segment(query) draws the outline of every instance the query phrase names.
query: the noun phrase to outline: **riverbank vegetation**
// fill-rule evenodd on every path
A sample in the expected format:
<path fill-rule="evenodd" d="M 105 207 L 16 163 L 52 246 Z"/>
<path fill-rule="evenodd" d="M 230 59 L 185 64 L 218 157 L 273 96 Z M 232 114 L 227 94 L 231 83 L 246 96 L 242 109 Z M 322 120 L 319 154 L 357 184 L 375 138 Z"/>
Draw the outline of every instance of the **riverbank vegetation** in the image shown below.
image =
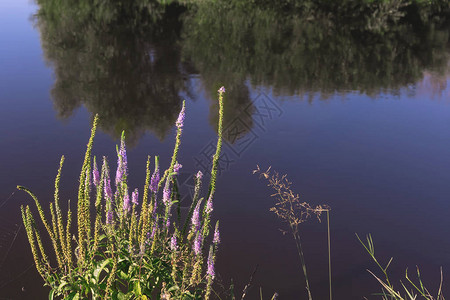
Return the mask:
<path fill-rule="evenodd" d="M 177 131 L 175 145 L 170 165 L 164 172 L 156 155 L 153 173 L 150 169 L 151 159 L 147 160 L 145 185 L 140 194 L 137 188 L 133 190 L 128 182 L 128 171 L 127 156 L 124 135 L 117 149 L 117 167 L 114 178 L 110 172 L 110 165 L 104 156 L 101 169 L 90 155 L 99 117 L 95 117 L 80 176 L 77 209 L 73 214 L 69 202 L 67 214 L 62 213 L 59 196 L 59 186 L 64 158 L 62 157 L 55 183 L 55 199 L 50 204 L 50 220 L 35 195 L 22 185 L 17 188 L 28 193 L 35 202 L 36 208 L 47 237 L 40 234 L 40 226 L 33 216 L 30 206 L 21 207 L 23 221 L 37 270 L 51 290 L 50 299 L 204 299 L 210 299 L 215 273 L 214 266 L 220 240 L 218 222 L 214 225 L 211 220 L 216 183 L 217 170 L 222 141 L 223 87 L 219 91 L 219 135 L 211 171 L 210 183 L 205 197 L 200 197 L 203 175 L 200 171 L 195 175 L 195 192 L 187 215 L 181 216 L 177 177 L 182 166 L 178 161 L 178 155 L 185 116 L 184 104 L 176 122 Z M 53 253 L 49 254 L 47 244 L 53 248 Z M 44 243 L 48 238 L 51 243 Z M 76 233 L 71 232 L 76 227 Z"/>

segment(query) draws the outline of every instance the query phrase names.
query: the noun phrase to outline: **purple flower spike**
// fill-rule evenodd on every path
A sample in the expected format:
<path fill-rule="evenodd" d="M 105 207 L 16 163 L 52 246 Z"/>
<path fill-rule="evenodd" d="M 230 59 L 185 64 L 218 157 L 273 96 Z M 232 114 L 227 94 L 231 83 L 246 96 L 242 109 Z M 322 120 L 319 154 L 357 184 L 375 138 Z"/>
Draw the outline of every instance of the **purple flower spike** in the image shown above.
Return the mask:
<path fill-rule="evenodd" d="M 139 204 L 138 201 L 138 190 L 137 188 L 133 191 L 132 196 L 132 202 L 134 205 L 138 205 Z"/>
<path fill-rule="evenodd" d="M 212 248 L 210 248 L 209 255 L 207 261 L 207 275 L 210 276 L 213 280 L 215 277 L 214 263 L 213 258 L 213 252 Z"/>
<path fill-rule="evenodd" d="M 109 224 L 113 224 L 113 213 L 111 210 L 107 212 L 106 223 Z"/>
<path fill-rule="evenodd" d="M 150 239 L 152 239 L 153 240 L 156 234 L 157 228 L 157 220 L 155 220 L 155 222 L 153 224 L 152 231 L 150 235 Z"/>
<path fill-rule="evenodd" d="M 151 191 L 151 192 L 156 193 L 157 191 L 158 186 L 160 179 L 159 169 L 160 168 L 156 169 L 152 175 L 150 183 L 149 188 Z"/>
<path fill-rule="evenodd" d="M 127 155 L 126 151 L 125 140 L 124 136 L 122 136 L 121 141 L 121 146 L 119 152 L 120 155 L 122 159 L 123 168 L 126 175 L 127 169 Z"/>
<path fill-rule="evenodd" d="M 206 206 L 206 213 L 209 214 L 213 211 L 213 204 L 211 195 L 208 199 Z"/>
<path fill-rule="evenodd" d="M 199 180 L 201 180 L 203 176 L 203 173 L 199 170 L 197 174 L 196 173 L 196 178 Z"/>
<path fill-rule="evenodd" d="M 225 89 L 223 85 L 218 91 L 220 94 L 225 93 Z"/>
<path fill-rule="evenodd" d="M 129 212 L 131 209 L 130 203 L 130 199 L 128 191 L 126 191 L 124 195 L 123 206 L 124 213 L 125 212 Z"/>
<path fill-rule="evenodd" d="M 177 248 L 177 239 L 175 233 L 174 233 L 171 239 L 170 245 L 170 249 L 173 251 L 177 250 L 178 246 Z"/>
<path fill-rule="evenodd" d="M 124 136 L 122 135 L 121 141 L 121 145 L 118 154 L 118 159 L 116 175 L 116 180 L 115 182 L 117 187 L 120 184 L 127 175 L 127 158 L 125 142 Z"/>
<path fill-rule="evenodd" d="M 121 182 L 123 178 L 123 173 L 124 175 L 123 168 L 121 160 L 122 160 L 119 156 L 118 161 L 118 166 L 116 171 L 116 175 L 115 182 L 117 187 Z"/>
<path fill-rule="evenodd" d="M 182 168 L 182 165 L 177 162 L 174 166 L 174 173 L 178 174 L 180 169 Z"/>
<path fill-rule="evenodd" d="M 213 242 L 216 246 L 217 245 L 221 242 L 220 240 L 220 236 L 218 223 L 217 222 L 215 229 L 213 238 Z"/>
<path fill-rule="evenodd" d="M 119 200 L 119 191 L 117 188 L 114 194 L 114 200 L 117 201 Z"/>
<path fill-rule="evenodd" d="M 178 118 L 176 122 L 176 125 L 178 129 L 182 128 L 184 124 L 185 114 L 185 106 L 183 105 L 182 109 L 179 114 Z"/>
<path fill-rule="evenodd" d="M 193 212 L 191 220 L 192 224 L 196 231 L 198 231 L 200 227 L 200 212 L 199 214 L 200 208 L 200 201 L 199 201 L 196 206 Z"/>
<path fill-rule="evenodd" d="M 113 193 L 112 195 L 112 193 L 110 179 L 105 177 L 104 182 L 105 186 L 104 187 L 104 194 L 106 199 L 112 200 Z"/>
<path fill-rule="evenodd" d="M 157 200 L 155 197 L 155 200 L 152 212 L 152 218 L 155 219 L 156 215 L 157 207 L 158 209 L 158 204 L 156 200 Z"/>
<path fill-rule="evenodd" d="M 171 190 L 170 186 L 170 182 L 169 178 L 167 178 L 163 192 L 163 203 L 167 206 L 171 205 L 170 204 Z"/>
<path fill-rule="evenodd" d="M 150 232 L 147 232 L 146 237 L 147 241 L 146 239 L 145 244 L 146 246 L 150 246 L 151 245 L 150 240 L 151 242 L 151 237 Z"/>
<path fill-rule="evenodd" d="M 195 238 L 193 246 L 193 250 L 195 254 L 196 255 L 200 255 L 201 253 L 201 234 L 198 232 Z"/>
<path fill-rule="evenodd" d="M 170 219 L 167 219 L 166 224 L 166 229 L 169 230 L 170 226 L 171 222 L 170 224 Z"/>
<path fill-rule="evenodd" d="M 99 172 L 96 161 L 95 160 L 94 158 L 93 178 L 93 182 L 96 187 L 99 185 L 100 181 L 100 177 Z"/>

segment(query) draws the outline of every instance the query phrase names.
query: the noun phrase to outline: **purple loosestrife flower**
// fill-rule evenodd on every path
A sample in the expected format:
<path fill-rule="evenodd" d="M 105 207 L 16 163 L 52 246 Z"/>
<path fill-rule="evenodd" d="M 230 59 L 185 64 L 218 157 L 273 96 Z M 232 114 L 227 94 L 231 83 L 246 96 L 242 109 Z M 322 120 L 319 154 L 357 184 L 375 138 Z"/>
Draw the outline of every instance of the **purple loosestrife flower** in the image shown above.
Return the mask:
<path fill-rule="evenodd" d="M 120 150 L 118 152 L 118 158 L 116 174 L 116 178 L 115 182 L 117 187 L 121 182 L 122 182 L 127 175 L 127 157 L 125 143 L 124 137 L 122 134 Z"/>
<path fill-rule="evenodd" d="M 106 220 L 106 224 L 113 224 L 113 213 L 110 209 L 107 213 Z"/>
<path fill-rule="evenodd" d="M 105 198 L 110 199 L 108 200 L 112 200 L 112 192 L 111 188 L 110 179 L 105 178 L 105 183 L 104 190 Z"/>
<path fill-rule="evenodd" d="M 203 176 L 203 173 L 199 170 L 197 174 L 196 173 L 196 178 L 199 180 L 201 180 Z"/>
<path fill-rule="evenodd" d="M 214 261 L 213 254 L 213 250 L 211 246 L 209 253 L 209 255 L 207 261 L 207 275 L 211 277 L 213 279 L 215 278 Z"/>
<path fill-rule="evenodd" d="M 130 203 L 130 199 L 128 191 L 125 191 L 123 202 L 123 211 L 125 212 L 129 212 L 131 209 Z"/>
<path fill-rule="evenodd" d="M 139 204 L 138 199 L 138 190 L 137 188 L 133 191 L 132 196 L 132 203 L 137 206 Z"/>
<path fill-rule="evenodd" d="M 220 94 L 225 93 L 225 89 L 223 85 L 218 91 Z"/>
<path fill-rule="evenodd" d="M 157 200 L 155 196 L 154 206 L 153 207 L 152 214 L 152 218 L 155 219 L 156 215 L 157 207 L 158 209 L 158 202 L 155 200 Z"/>
<path fill-rule="evenodd" d="M 157 193 L 158 186 L 160 179 L 160 175 L 159 166 L 154 172 L 152 175 L 149 187 L 150 191 L 154 193 Z"/>
<path fill-rule="evenodd" d="M 213 205 L 212 198 L 211 195 L 208 199 L 207 203 L 206 204 L 206 213 L 209 214 L 213 211 Z"/>
<path fill-rule="evenodd" d="M 121 146 L 119 152 L 120 155 L 122 159 L 122 163 L 125 175 L 127 175 L 127 155 L 126 150 L 125 141 L 124 137 L 122 137 L 121 142 Z"/>
<path fill-rule="evenodd" d="M 174 173 L 178 174 L 180 169 L 182 168 L 182 165 L 177 162 L 174 166 L 174 170 L 173 168 Z"/>
<path fill-rule="evenodd" d="M 177 120 L 176 123 L 177 128 L 180 129 L 182 128 L 184 124 L 185 114 L 185 107 L 183 104 L 182 110 L 180 112 Z"/>
<path fill-rule="evenodd" d="M 199 201 L 196 206 L 193 212 L 191 220 L 192 225 L 196 232 L 197 231 L 198 231 L 200 227 L 200 215 L 199 210 L 200 212 L 200 207 L 201 201 Z"/>
<path fill-rule="evenodd" d="M 148 246 L 150 245 L 151 236 L 150 232 L 147 232 L 146 237 L 145 245 Z"/>
<path fill-rule="evenodd" d="M 194 240 L 193 246 L 193 250 L 195 254 L 197 256 L 201 254 L 202 234 L 201 236 L 200 232 L 197 232 L 197 234 Z"/>
<path fill-rule="evenodd" d="M 119 191 L 117 188 L 114 194 L 114 200 L 117 201 L 119 200 Z"/>
<path fill-rule="evenodd" d="M 118 164 L 116 172 L 116 176 L 115 180 L 116 188 L 122 182 L 124 175 L 124 171 L 122 159 L 119 154 L 118 160 Z"/>
<path fill-rule="evenodd" d="M 157 228 L 158 219 L 156 219 L 153 224 L 152 231 L 150 235 L 150 239 L 152 239 L 153 240 L 156 234 Z"/>
<path fill-rule="evenodd" d="M 175 233 L 174 233 L 171 239 L 170 245 L 170 249 L 173 251 L 177 250 L 178 246 L 177 245 L 177 239 Z"/>
<path fill-rule="evenodd" d="M 167 230 L 169 230 L 170 226 L 170 219 L 168 218 L 165 225 Z"/>
<path fill-rule="evenodd" d="M 216 246 L 221 242 L 220 238 L 219 227 L 219 223 L 217 222 L 216 224 L 214 233 L 213 238 L 213 242 Z"/>
<path fill-rule="evenodd" d="M 97 187 L 99 185 L 100 181 L 100 177 L 99 172 L 95 158 L 94 158 L 93 175 L 93 181 L 95 186 Z"/>
<path fill-rule="evenodd" d="M 170 184 L 170 178 L 169 176 L 166 180 L 165 186 L 163 192 L 163 199 L 162 199 L 164 204 L 168 207 L 170 204 L 171 191 Z"/>

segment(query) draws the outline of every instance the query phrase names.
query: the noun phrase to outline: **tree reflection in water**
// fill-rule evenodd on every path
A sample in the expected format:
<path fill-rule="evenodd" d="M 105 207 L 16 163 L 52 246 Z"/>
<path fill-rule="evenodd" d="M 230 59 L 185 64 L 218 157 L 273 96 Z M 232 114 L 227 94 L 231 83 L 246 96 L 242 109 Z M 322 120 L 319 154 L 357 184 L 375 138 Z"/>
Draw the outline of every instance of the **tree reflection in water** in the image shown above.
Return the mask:
<path fill-rule="evenodd" d="M 336 93 L 356 91 L 373 96 L 386 92 L 396 93 L 404 87 L 417 84 L 429 73 L 445 84 L 449 71 L 449 30 L 442 18 L 433 17 L 434 22 L 410 16 L 423 16 L 423 12 L 408 13 L 400 7 L 383 7 L 369 17 L 349 14 L 348 1 L 333 14 L 320 11 L 313 5 L 286 9 L 287 5 L 276 7 L 263 1 L 204 1 L 189 3 L 149 0 L 127 1 L 74 1 L 38 0 L 39 10 L 36 17 L 46 61 L 54 70 L 55 82 L 51 92 L 58 117 L 68 118 L 76 108 L 83 105 L 93 114 L 100 113 L 100 128 L 117 139 L 123 129 L 127 131 L 130 144 L 135 144 L 147 130 L 162 140 L 172 126 L 181 107 L 181 93 L 194 94 L 190 85 L 192 75 L 199 77 L 210 102 L 210 125 L 215 127 L 217 106 L 216 99 L 217 88 L 223 85 L 227 87 L 225 114 L 225 126 L 237 117 L 244 118 L 248 126 L 240 133 L 244 136 L 253 125 L 252 119 L 243 111 L 254 112 L 250 87 L 263 86 L 273 89 L 274 95 L 293 95 L 312 100 L 316 94 L 325 99 Z M 399 10 L 397 14 L 386 15 L 387 8 Z M 442 84 L 426 85 L 432 88 L 442 88 Z"/>

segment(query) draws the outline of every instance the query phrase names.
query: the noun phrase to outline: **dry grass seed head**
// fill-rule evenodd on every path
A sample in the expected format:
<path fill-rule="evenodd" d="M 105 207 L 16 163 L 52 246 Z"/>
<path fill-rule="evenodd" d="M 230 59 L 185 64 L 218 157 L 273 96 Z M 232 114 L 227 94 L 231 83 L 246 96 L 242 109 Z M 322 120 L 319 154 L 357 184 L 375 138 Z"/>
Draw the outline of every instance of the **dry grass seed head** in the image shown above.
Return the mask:
<path fill-rule="evenodd" d="M 260 178 L 264 177 L 268 182 L 267 186 L 271 187 L 275 192 L 270 196 L 276 199 L 275 206 L 269 209 L 276 214 L 280 218 L 292 225 L 296 226 L 306 221 L 311 215 L 315 215 L 320 222 L 321 213 L 330 209 L 327 205 L 318 205 L 314 207 L 306 202 L 300 202 L 300 198 L 298 194 L 294 194 L 291 188 L 292 182 L 289 181 L 286 174 L 282 175 L 275 171 L 271 171 L 271 166 L 266 171 L 262 171 L 258 165 L 257 169 L 253 170 L 253 174 L 259 174 Z"/>

